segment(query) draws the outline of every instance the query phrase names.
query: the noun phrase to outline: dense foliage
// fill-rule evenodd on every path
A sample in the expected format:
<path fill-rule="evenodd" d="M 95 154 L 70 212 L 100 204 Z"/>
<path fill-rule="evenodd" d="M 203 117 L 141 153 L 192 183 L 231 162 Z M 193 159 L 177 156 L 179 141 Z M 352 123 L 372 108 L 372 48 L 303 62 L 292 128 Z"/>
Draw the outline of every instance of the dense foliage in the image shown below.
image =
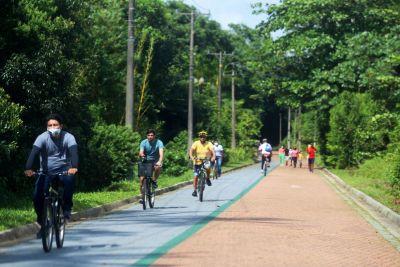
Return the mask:
<path fill-rule="evenodd" d="M 189 13 L 193 8 L 179 1 L 137 0 L 135 20 L 135 121 L 133 130 L 124 127 L 126 67 L 127 17 L 128 2 L 113 0 L 62 1 L 52 0 L 3 0 L 0 15 L 0 95 L 0 189 L 11 194 L 26 193 L 27 189 L 16 186 L 21 183 L 23 166 L 35 137 L 44 130 L 43 118 L 50 112 L 59 112 L 64 116 L 67 128 L 78 140 L 81 163 L 77 190 L 97 189 L 118 180 L 130 178 L 134 170 L 139 141 L 148 128 L 156 128 L 159 137 L 166 145 L 166 159 L 164 171 L 171 175 L 180 175 L 187 167 L 187 125 L 190 17 L 181 13 Z M 270 5 L 258 4 L 256 10 L 266 18 L 255 30 L 242 25 L 231 25 L 231 31 L 222 30 L 218 23 L 197 13 L 195 22 L 194 75 L 194 132 L 205 129 L 228 150 L 231 143 L 231 72 L 235 69 L 236 119 L 236 137 L 239 148 L 228 156 L 241 158 L 262 137 L 266 136 L 276 145 L 282 140 L 277 140 L 280 113 L 284 125 L 290 122 L 292 131 L 289 137 L 284 130 L 282 137 L 293 145 L 315 142 L 324 164 L 342 168 L 356 167 L 366 159 L 397 150 L 399 141 L 400 76 L 400 6 L 397 0 L 366 0 L 350 1 L 330 0 L 283 0 L 280 4 Z M 222 62 L 222 81 L 218 82 L 219 62 L 214 53 L 225 52 Z M 221 111 L 217 105 L 217 89 L 220 82 L 222 90 Z M 398 172 L 393 170 L 393 190 L 398 191 Z M 287 111 L 292 110 L 290 121 Z"/>

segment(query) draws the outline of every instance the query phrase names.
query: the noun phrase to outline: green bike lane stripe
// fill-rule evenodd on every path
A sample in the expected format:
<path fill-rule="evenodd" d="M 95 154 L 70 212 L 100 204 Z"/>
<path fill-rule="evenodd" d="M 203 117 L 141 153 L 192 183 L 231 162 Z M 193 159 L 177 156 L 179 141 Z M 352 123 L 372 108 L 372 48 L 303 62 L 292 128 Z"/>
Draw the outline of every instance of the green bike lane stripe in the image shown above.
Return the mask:
<path fill-rule="evenodd" d="M 157 248 L 152 252 L 140 259 L 132 265 L 132 267 L 137 266 L 148 266 L 152 264 L 159 258 L 166 254 L 170 250 L 196 233 L 208 223 L 215 218 L 221 213 L 236 202 L 246 194 L 265 178 L 267 176 L 260 176 L 255 182 L 240 193 L 234 198 L 221 206 L 215 210 L 210 214 L 200 221 L 174 238 L 167 242 L 163 245 Z M 268 174 L 279 165 L 275 165 L 277 166 L 272 167 L 270 172 L 266 173 Z"/>

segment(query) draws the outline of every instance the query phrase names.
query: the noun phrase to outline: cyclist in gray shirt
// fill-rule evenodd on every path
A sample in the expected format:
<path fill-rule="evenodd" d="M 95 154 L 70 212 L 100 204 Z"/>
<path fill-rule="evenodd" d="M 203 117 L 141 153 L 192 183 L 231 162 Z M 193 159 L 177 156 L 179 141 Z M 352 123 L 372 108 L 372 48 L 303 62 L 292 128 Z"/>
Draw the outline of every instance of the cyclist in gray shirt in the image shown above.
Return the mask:
<path fill-rule="evenodd" d="M 41 215 L 43 207 L 44 193 L 47 189 L 49 185 L 48 176 L 55 175 L 66 171 L 68 175 L 61 175 L 59 179 L 63 182 L 64 188 L 63 205 L 64 215 L 66 219 L 70 218 L 73 204 L 72 200 L 74 188 L 74 176 L 78 170 L 78 147 L 75 139 L 73 135 L 63 130 L 62 117 L 57 114 L 51 114 L 46 119 L 47 130 L 38 136 L 35 141 L 29 157 L 26 163 L 24 172 L 26 176 L 31 176 L 34 174 L 32 167 L 35 159 L 37 155 L 40 155 L 40 171 L 46 175 L 39 175 L 35 184 L 35 188 L 33 196 L 34 207 L 37 215 L 37 222 L 41 225 Z"/>

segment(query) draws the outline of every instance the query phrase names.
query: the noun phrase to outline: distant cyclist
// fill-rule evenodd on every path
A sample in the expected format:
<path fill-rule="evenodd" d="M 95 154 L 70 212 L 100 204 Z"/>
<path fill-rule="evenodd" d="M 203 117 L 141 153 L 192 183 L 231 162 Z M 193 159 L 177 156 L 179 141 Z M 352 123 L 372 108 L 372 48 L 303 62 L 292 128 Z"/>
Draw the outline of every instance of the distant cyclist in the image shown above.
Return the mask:
<path fill-rule="evenodd" d="M 214 148 L 216 159 L 215 163 L 217 167 L 217 171 L 218 177 L 221 177 L 222 169 L 222 163 L 224 155 L 224 153 L 223 146 L 216 141 L 214 143 Z"/>
<path fill-rule="evenodd" d="M 41 214 L 43 209 L 44 193 L 49 187 L 49 180 L 47 175 L 55 175 L 66 171 L 69 174 L 60 176 L 60 180 L 62 181 L 64 186 L 63 205 L 64 215 L 66 219 L 70 219 L 72 206 L 73 206 L 74 176 L 78 171 L 78 146 L 74 136 L 68 132 L 63 130 L 63 122 L 61 116 L 57 114 L 52 114 L 46 117 L 47 130 L 38 136 L 35 141 L 28 159 L 26 163 L 24 172 L 26 176 L 30 177 L 34 174 L 32 167 L 36 156 L 40 155 L 40 169 L 46 176 L 39 176 L 35 184 L 35 188 L 33 196 L 34 207 L 37 217 L 37 221 L 41 226 L 42 222 Z M 37 237 L 40 238 L 42 230 L 38 233 Z"/>
<path fill-rule="evenodd" d="M 207 141 L 207 131 L 200 131 L 198 134 L 200 140 L 195 141 L 192 145 L 189 151 L 189 156 L 191 160 L 192 160 L 194 164 L 193 169 L 194 174 L 193 181 L 194 191 L 191 196 L 197 197 L 197 190 L 198 175 L 201 167 L 202 161 L 197 159 L 203 159 L 207 158 L 212 160 L 210 161 L 215 161 L 215 154 L 214 149 L 212 143 Z M 207 177 L 206 182 L 208 186 L 212 186 L 210 179 L 210 169 L 207 169 Z"/>
<path fill-rule="evenodd" d="M 259 147 L 258 150 L 261 154 L 262 158 L 261 163 L 261 172 L 263 171 L 264 165 L 265 162 L 268 161 L 268 165 L 271 161 L 272 155 L 272 146 L 269 144 L 267 139 L 265 137 L 262 141 L 262 143 Z"/>
<path fill-rule="evenodd" d="M 164 146 L 162 141 L 156 138 L 156 132 L 152 129 L 148 129 L 146 135 L 147 133 L 147 138 L 141 141 L 140 146 L 139 156 L 145 159 L 144 163 L 152 163 L 154 169 L 153 184 L 156 189 L 158 187 L 157 180 L 160 174 L 163 161 L 164 157 Z M 142 184 L 144 179 L 143 173 L 139 173 L 140 179 L 140 188 L 142 188 Z"/>

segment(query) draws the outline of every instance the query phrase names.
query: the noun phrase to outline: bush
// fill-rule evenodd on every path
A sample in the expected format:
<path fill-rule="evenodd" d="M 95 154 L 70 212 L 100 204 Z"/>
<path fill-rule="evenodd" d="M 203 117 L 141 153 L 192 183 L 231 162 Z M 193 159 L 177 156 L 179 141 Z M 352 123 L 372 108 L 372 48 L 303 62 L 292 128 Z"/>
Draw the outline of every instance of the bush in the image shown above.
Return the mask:
<path fill-rule="evenodd" d="M 187 131 L 182 131 L 171 141 L 165 146 L 165 157 L 163 165 L 163 172 L 167 175 L 174 176 L 178 176 L 183 174 L 188 168 L 188 162 L 187 139 Z"/>
<path fill-rule="evenodd" d="M 400 147 L 399 144 L 395 150 L 395 152 L 393 155 L 393 166 L 391 172 L 391 181 L 392 193 L 396 199 L 400 199 Z"/>
<path fill-rule="evenodd" d="M 94 133 L 88 143 L 88 156 L 83 163 L 82 161 L 84 171 L 82 181 L 84 189 L 98 189 L 102 187 L 110 185 L 114 181 L 119 181 L 133 177 L 133 169 L 136 165 L 139 148 L 140 138 L 139 134 L 132 132 L 132 130 L 124 126 L 108 125 L 97 125 L 94 129 Z"/>
<path fill-rule="evenodd" d="M 328 141 L 327 146 L 329 154 L 327 157 L 327 162 L 340 168 L 358 166 L 364 159 L 371 158 L 375 153 L 377 148 L 381 149 L 378 138 L 379 135 L 375 134 L 376 127 L 372 126 L 371 117 L 378 113 L 378 108 L 376 103 L 372 100 L 370 95 L 366 94 L 353 93 L 345 91 L 339 96 L 338 103 L 330 110 L 330 131 L 328 134 Z M 378 118 L 379 124 L 383 125 L 387 122 L 381 122 Z"/>
<path fill-rule="evenodd" d="M 252 152 L 247 151 L 243 148 L 237 148 L 233 149 L 227 148 L 224 152 L 224 161 L 225 163 L 230 162 L 241 162 L 253 157 L 251 153 Z"/>

